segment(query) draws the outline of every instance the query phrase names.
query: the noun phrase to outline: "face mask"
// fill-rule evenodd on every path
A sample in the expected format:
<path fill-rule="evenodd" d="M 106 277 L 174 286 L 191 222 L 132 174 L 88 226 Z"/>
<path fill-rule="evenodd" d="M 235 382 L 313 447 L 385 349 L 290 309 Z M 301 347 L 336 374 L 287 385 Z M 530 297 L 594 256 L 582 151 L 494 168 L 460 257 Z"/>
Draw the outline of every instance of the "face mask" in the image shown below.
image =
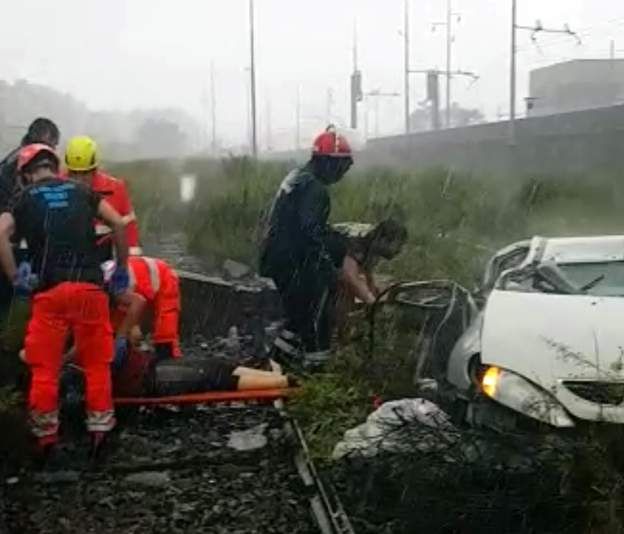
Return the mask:
<path fill-rule="evenodd" d="M 353 164 L 352 158 L 348 157 L 321 157 L 316 160 L 315 165 L 315 172 L 322 181 L 327 184 L 332 184 L 338 182 L 346 173 Z"/>

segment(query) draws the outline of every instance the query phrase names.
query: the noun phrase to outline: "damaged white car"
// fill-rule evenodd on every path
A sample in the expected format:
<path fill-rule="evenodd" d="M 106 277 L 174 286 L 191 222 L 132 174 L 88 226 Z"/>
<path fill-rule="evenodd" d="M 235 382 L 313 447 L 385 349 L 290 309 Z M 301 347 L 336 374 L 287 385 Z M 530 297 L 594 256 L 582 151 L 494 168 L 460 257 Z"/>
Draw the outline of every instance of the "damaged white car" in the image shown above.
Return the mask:
<path fill-rule="evenodd" d="M 461 418 L 471 423 L 511 427 L 530 420 L 561 428 L 573 428 L 585 422 L 624 423 L 624 236 L 601 236 L 597 237 L 552 238 L 539 237 L 512 245 L 500 251 L 489 263 L 484 279 L 484 304 L 480 310 L 472 313 L 469 325 L 455 344 L 443 365 L 445 376 L 437 376 L 441 392 L 455 408 L 460 407 Z"/>

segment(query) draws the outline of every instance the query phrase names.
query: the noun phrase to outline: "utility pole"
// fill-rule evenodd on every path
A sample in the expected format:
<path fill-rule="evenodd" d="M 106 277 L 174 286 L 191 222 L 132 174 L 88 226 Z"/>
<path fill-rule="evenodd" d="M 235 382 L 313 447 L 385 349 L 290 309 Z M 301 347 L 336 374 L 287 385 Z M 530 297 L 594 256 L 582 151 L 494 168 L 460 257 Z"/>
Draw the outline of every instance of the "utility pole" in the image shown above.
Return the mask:
<path fill-rule="evenodd" d="M 447 41 L 446 58 L 446 113 L 445 120 L 446 128 L 450 128 L 451 108 L 451 65 L 452 43 L 452 19 L 451 0 L 447 0 L 447 18 L 446 27 L 447 33 L 446 37 Z"/>
<path fill-rule="evenodd" d="M 358 103 L 363 99 L 362 88 L 362 76 L 361 72 L 358 68 L 357 39 L 357 26 L 354 21 L 353 52 L 353 72 L 350 81 L 350 98 L 351 110 L 350 125 L 353 130 L 357 129 L 358 125 Z"/>
<path fill-rule="evenodd" d="M 210 79 L 211 87 L 211 125 L 212 131 L 211 146 L 213 155 L 215 155 L 217 150 L 216 121 L 216 100 L 215 83 L 215 79 L 214 62 L 211 62 L 211 81 Z"/>
<path fill-rule="evenodd" d="M 610 59 L 612 62 L 615 58 L 615 40 L 612 39 L 610 42 Z"/>
<path fill-rule="evenodd" d="M 333 104 L 333 91 L 331 87 L 330 86 L 327 90 L 326 97 L 326 121 L 327 125 L 328 125 L 332 123 Z"/>
<path fill-rule="evenodd" d="M 257 158 L 258 154 L 257 131 L 256 91 L 255 58 L 255 44 L 254 11 L 254 0 L 249 0 L 249 22 L 250 44 L 250 56 L 251 62 L 250 71 L 251 85 L 250 89 L 251 95 L 251 119 L 252 141 L 252 157 Z"/>
<path fill-rule="evenodd" d="M 513 146 L 516 144 L 516 73 L 517 69 L 516 60 L 517 48 L 516 44 L 517 40 L 517 29 L 526 30 L 531 32 L 531 41 L 536 42 L 538 33 L 546 33 L 563 34 L 568 35 L 576 39 L 577 44 L 581 44 L 581 40 L 577 33 L 571 30 L 566 23 L 562 29 L 553 29 L 545 28 L 538 19 L 534 26 L 519 25 L 517 22 L 517 0 L 512 0 L 511 27 L 510 93 L 509 120 L 509 144 Z"/>
<path fill-rule="evenodd" d="M 451 0 L 447 0 L 447 13 L 445 22 L 435 22 L 431 25 L 434 32 L 437 26 L 444 26 L 446 29 L 446 70 L 444 74 L 446 77 L 446 99 L 445 122 L 445 127 L 449 129 L 451 121 L 451 104 L 452 100 L 451 96 L 452 80 L 453 74 L 451 70 L 452 65 L 453 21 L 452 22 L 453 16 L 457 16 L 459 21 L 460 13 L 453 13 Z"/>
<path fill-rule="evenodd" d="M 201 137 L 200 141 L 201 149 L 207 149 L 208 145 L 208 120 L 209 122 L 208 113 L 208 98 L 207 89 L 205 83 L 202 86 L 200 102 L 201 104 Z"/>
<path fill-rule="evenodd" d="M 410 82 L 409 78 L 410 74 L 410 56 L 409 27 L 410 29 L 409 20 L 409 0 L 404 0 L 404 32 L 403 30 L 404 38 L 404 108 L 405 130 L 406 135 L 410 132 Z"/>
<path fill-rule="evenodd" d="M 516 144 L 516 130 L 515 126 L 516 114 L 516 57 L 517 25 L 517 0 L 512 0 L 511 43 L 510 79 L 510 107 L 509 130 L 509 144 L 513 146 Z"/>
<path fill-rule="evenodd" d="M 444 71 L 433 69 L 414 69 L 409 72 L 415 74 L 427 74 L 427 100 L 432 101 L 432 127 L 434 130 L 439 128 L 439 120 L 438 116 L 439 112 L 438 107 L 438 97 L 437 93 L 438 77 L 441 76 L 446 76 L 447 80 L 451 77 L 456 77 L 461 76 L 471 78 L 475 83 L 480 77 L 475 73 L 471 71 L 458 70 L 452 71 Z"/>
<path fill-rule="evenodd" d="M 301 89 L 300 85 L 297 85 L 296 100 L 296 129 L 295 146 L 295 150 L 299 150 L 301 145 Z"/>
<path fill-rule="evenodd" d="M 439 74 L 435 71 L 427 73 L 427 98 L 431 105 L 431 125 L 433 130 L 440 130 L 440 119 L 439 90 Z"/>
<path fill-rule="evenodd" d="M 269 96 L 267 96 L 266 101 L 266 143 L 268 152 L 272 151 L 272 116 L 271 101 Z"/>
<path fill-rule="evenodd" d="M 251 75 L 245 77 L 245 84 L 246 106 L 246 139 L 248 144 L 248 148 L 251 149 L 252 143 L 251 106 Z M 246 74 L 249 70 L 250 72 L 250 68 L 244 68 Z"/>

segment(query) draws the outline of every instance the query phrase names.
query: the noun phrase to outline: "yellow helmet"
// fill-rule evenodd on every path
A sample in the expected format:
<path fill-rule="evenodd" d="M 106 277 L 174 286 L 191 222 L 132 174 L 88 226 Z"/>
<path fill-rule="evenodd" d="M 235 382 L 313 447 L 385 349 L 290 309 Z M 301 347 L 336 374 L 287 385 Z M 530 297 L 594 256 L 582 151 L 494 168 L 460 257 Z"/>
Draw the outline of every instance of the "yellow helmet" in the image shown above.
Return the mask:
<path fill-rule="evenodd" d="M 65 155 L 65 161 L 68 171 L 83 172 L 93 170 L 99 166 L 99 151 L 97 145 L 94 140 L 87 136 L 80 136 L 71 138 L 67 145 Z"/>

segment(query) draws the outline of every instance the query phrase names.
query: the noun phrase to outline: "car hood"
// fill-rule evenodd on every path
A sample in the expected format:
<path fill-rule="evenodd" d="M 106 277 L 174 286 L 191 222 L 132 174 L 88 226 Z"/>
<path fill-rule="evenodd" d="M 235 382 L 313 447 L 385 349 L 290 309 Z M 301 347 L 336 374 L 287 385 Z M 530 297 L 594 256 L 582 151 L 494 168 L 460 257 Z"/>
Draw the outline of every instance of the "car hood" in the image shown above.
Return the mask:
<path fill-rule="evenodd" d="M 482 362 L 515 372 L 552 394 L 573 414 L 582 419 L 624 422 L 624 329 L 622 323 L 624 316 L 624 298 L 577 295 L 565 295 L 494 290 L 489 296 L 485 309 L 482 333 Z M 622 390 L 622 397 L 614 394 L 605 399 L 605 392 L 616 392 L 619 386 Z"/>

